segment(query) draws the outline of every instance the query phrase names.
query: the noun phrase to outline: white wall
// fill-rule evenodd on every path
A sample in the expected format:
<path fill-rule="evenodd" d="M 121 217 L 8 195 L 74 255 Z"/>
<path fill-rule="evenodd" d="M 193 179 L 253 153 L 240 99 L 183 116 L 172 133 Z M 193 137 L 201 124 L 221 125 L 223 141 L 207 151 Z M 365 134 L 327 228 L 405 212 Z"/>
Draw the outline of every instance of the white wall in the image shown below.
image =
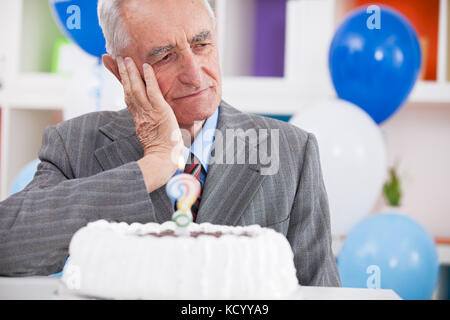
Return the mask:
<path fill-rule="evenodd" d="M 399 164 L 399 172 L 404 186 L 402 207 L 405 212 L 420 223 L 435 236 L 450 237 L 450 103 L 444 104 L 434 104 L 408 103 L 381 126 L 385 133 L 386 139 L 389 165 Z"/>

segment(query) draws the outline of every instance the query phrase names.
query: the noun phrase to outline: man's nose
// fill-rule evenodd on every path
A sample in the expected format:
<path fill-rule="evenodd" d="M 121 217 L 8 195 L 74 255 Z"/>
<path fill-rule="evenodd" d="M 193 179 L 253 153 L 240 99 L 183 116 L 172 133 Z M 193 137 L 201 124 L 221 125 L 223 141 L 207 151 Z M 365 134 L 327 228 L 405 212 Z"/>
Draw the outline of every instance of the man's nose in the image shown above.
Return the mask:
<path fill-rule="evenodd" d="M 201 68 L 196 56 L 191 50 L 185 50 L 185 54 L 181 60 L 181 71 L 179 75 L 179 80 L 182 84 L 194 87 L 195 88 L 201 88 Z"/>

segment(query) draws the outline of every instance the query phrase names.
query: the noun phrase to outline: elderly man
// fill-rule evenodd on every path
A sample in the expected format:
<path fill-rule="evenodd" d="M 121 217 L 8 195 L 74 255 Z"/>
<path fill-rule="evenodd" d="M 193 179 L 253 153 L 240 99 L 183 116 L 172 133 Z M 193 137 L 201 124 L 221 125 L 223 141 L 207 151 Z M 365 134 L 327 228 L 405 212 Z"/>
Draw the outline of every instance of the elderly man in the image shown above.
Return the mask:
<path fill-rule="evenodd" d="M 331 247 L 330 225 L 327 197 L 321 173 L 318 147 L 314 136 L 286 123 L 241 112 L 221 100 L 222 95 L 215 18 L 207 0 L 99 0 L 99 18 L 107 43 L 108 54 L 103 57 L 104 64 L 123 85 L 127 107 L 121 111 L 93 113 L 47 128 L 39 155 L 41 162 L 33 181 L 21 192 L 0 203 L 0 275 L 16 276 L 47 275 L 61 270 L 68 255 L 68 247 L 73 234 L 89 222 L 102 219 L 132 223 L 162 222 L 171 220 L 175 205 L 165 192 L 165 186 L 177 169 L 177 159 L 185 157 L 187 172 L 194 172 L 202 186 L 202 193 L 192 210 L 196 223 L 208 222 L 216 224 L 242 225 L 257 224 L 277 230 L 286 236 L 293 250 L 299 283 L 303 285 L 340 286 L 340 281 Z M 270 146 L 270 155 L 263 153 Z"/>

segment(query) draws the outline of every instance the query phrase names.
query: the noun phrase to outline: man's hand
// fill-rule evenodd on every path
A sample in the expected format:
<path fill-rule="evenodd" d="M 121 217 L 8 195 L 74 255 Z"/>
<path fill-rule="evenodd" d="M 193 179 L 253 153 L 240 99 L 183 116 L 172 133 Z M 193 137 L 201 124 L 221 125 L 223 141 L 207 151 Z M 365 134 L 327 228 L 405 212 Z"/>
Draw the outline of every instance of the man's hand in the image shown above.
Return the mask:
<path fill-rule="evenodd" d="M 148 192 L 152 192 L 165 184 L 173 175 L 177 167 L 179 157 L 183 155 L 183 142 L 181 132 L 172 108 L 165 100 L 161 92 L 152 67 L 145 63 L 143 67 L 145 84 L 135 64 L 131 58 L 124 58 L 118 57 L 117 62 L 122 84 L 124 89 L 126 104 L 132 115 L 136 126 L 136 134 L 144 149 L 144 157 L 137 162 L 142 171 Z"/>

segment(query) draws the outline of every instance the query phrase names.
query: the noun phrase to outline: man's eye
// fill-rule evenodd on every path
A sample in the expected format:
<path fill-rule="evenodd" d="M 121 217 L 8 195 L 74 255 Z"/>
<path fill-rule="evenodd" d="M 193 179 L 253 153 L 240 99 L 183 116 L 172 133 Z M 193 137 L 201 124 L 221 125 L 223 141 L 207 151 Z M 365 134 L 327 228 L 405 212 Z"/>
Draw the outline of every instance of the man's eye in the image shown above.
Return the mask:
<path fill-rule="evenodd" d="M 167 61 L 171 55 L 172 54 L 169 54 L 165 56 L 159 61 Z"/>
<path fill-rule="evenodd" d="M 163 64 L 169 61 L 170 61 L 171 57 L 172 59 L 173 54 L 171 53 L 164 56 L 164 57 L 159 60 L 156 64 Z"/>

